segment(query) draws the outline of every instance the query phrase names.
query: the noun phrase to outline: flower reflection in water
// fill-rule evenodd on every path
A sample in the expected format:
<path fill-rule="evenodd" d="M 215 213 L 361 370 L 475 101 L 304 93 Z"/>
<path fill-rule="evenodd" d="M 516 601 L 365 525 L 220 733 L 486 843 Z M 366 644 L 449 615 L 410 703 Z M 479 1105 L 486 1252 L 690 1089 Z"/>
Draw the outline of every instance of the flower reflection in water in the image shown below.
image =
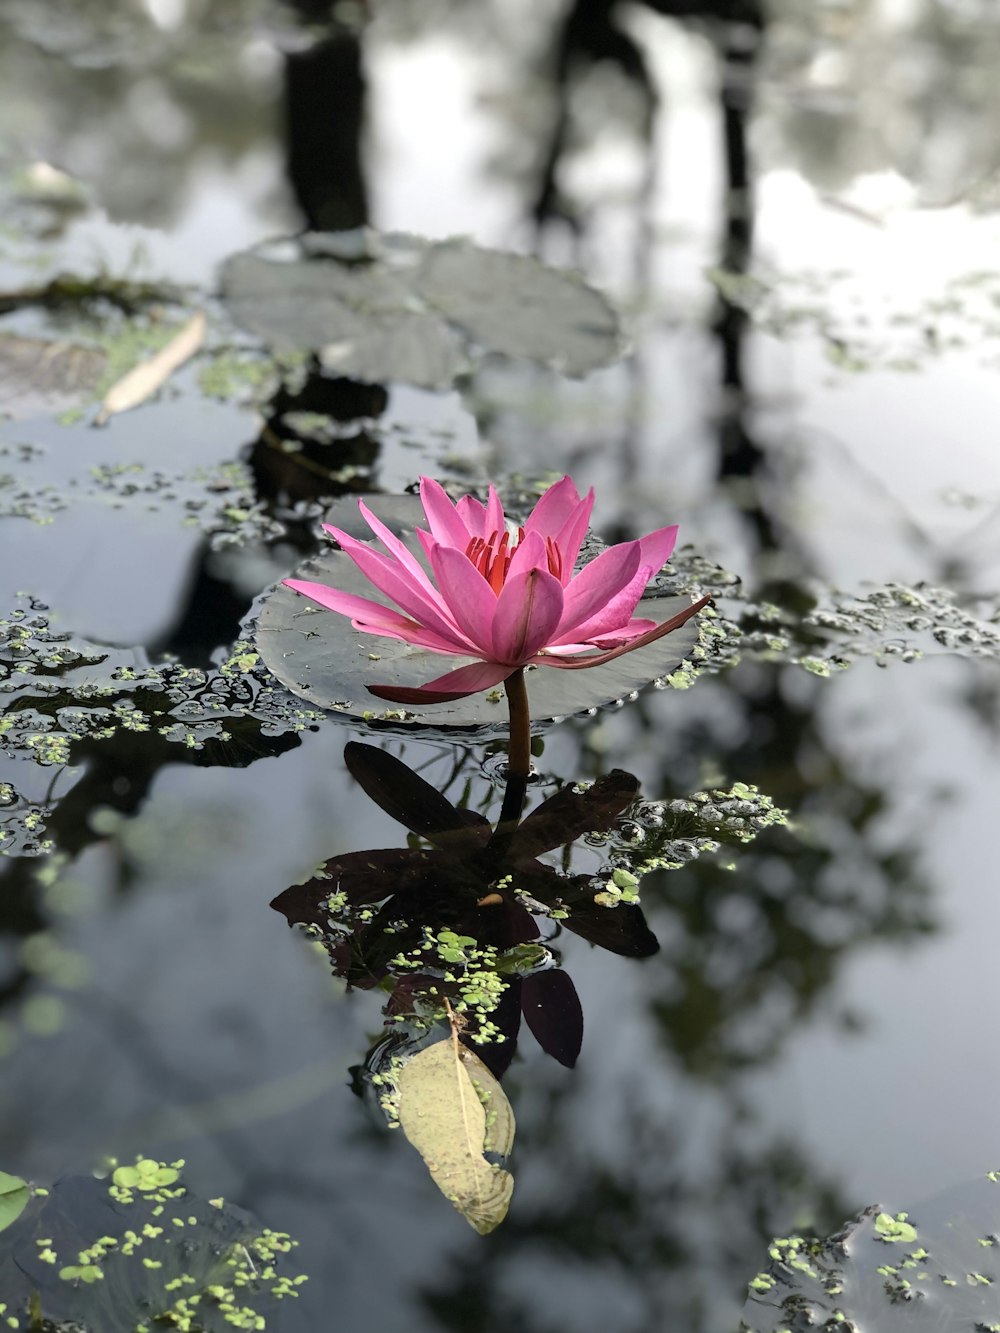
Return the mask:
<path fill-rule="evenodd" d="M 498 1081 L 511 1065 L 523 1021 L 546 1053 L 568 1068 L 574 1065 L 581 1049 L 585 1021 L 575 987 L 560 963 L 552 942 L 562 928 L 625 958 L 648 958 L 660 948 L 636 899 L 640 878 L 654 869 L 678 869 L 696 858 L 749 842 L 766 829 L 787 823 L 787 814 L 755 788 L 741 785 L 662 801 L 639 800 L 637 778 L 616 768 L 584 788 L 566 786 L 519 818 L 526 779 L 509 765 L 500 818 L 495 826 L 480 812 L 456 805 L 397 758 L 374 746 L 353 742 L 344 749 L 347 770 L 367 795 L 415 836 L 412 846 L 335 854 L 307 882 L 287 888 L 271 904 L 293 924 L 304 925 L 327 950 L 335 971 L 353 987 L 384 991 L 386 1032 L 375 1044 L 355 1085 L 358 1091 L 377 1090 L 380 1105 L 419 1150 L 438 1186 L 478 1231 L 491 1231 L 505 1216 L 514 1184 L 502 1165 L 513 1137 L 513 1112 Z M 590 874 L 568 870 L 574 844 L 584 836 L 590 845 L 606 847 L 609 862 Z M 540 858 L 562 847 L 561 870 Z M 466 1111 L 479 1118 L 470 1132 Z"/>
<path fill-rule="evenodd" d="M 541 939 L 537 917 L 548 917 L 591 942 L 622 956 L 645 957 L 657 951 L 657 943 L 638 905 L 623 903 L 612 909 L 595 901 L 595 880 L 590 874 L 563 874 L 537 858 L 588 833 L 608 829 L 637 795 L 638 783 L 633 776 L 616 769 L 581 792 L 566 788 L 541 803 L 520 823 L 493 825 L 478 812 L 457 807 L 399 760 L 377 748 L 353 742 L 344 749 L 347 768 L 372 800 L 431 846 L 354 852 L 331 857 L 312 880 L 285 890 L 272 904 L 293 923 L 310 926 L 325 943 L 336 971 L 354 987 L 388 989 L 387 1018 L 393 1023 L 409 1018 L 422 1025 L 442 1019 L 445 999 L 462 1018 L 462 1038 L 499 1077 L 513 1058 L 522 1017 L 542 1048 L 567 1067 L 575 1063 L 583 1037 L 583 1016 L 573 984 Z"/>
<path fill-rule="evenodd" d="M 563 789 L 540 804 L 522 821 L 510 816 L 507 796 L 496 828 L 477 811 L 457 807 L 398 759 L 373 746 L 352 742 L 344 749 L 347 770 L 378 805 L 428 845 L 347 853 L 331 857 L 308 882 L 285 889 L 271 904 L 293 924 L 305 925 L 326 947 L 336 972 L 352 986 L 389 992 L 384 1012 L 389 1033 L 369 1052 L 367 1082 L 379 1088 L 381 1105 L 422 1155 L 437 1184 L 475 1229 L 488 1233 L 506 1216 L 514 1182 L 502 1166 L 513 1140 L 514 1115 L 498 1081 L 513 1059 L 523 1018 L 543 1050 L 568 1068 L 575 1064 L 583 1040 L 583 1013 L 574 985 L 541 935 L 538 918 L 549 918 L 594 943 L 631 958 L 651 955 L 659 947 L 638 905 L 622 901 L 609 907 L 591 875 L 562 873 L 537 858 L 594 830 L 608 830 L 637 794 L 639 784 L 633 776 L 616 769 L 583 790 Z M 511 772 L 509 789 L 518 792 L 513 808 L 520 810 L 524 776 Z M 440 1039 L 441 1024 L 450 1028 L 450 1038 Z"/>

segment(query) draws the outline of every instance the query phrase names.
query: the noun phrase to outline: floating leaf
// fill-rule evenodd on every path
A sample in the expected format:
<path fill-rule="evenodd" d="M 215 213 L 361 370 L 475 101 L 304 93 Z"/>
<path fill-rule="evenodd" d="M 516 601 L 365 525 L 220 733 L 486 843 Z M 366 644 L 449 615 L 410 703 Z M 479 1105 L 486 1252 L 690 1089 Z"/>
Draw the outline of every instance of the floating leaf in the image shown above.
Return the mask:
<path fill-rule="evenodd" d="M 234 319 L 267 342 L 277 353 L 315 352 L 327 371 L 371 382 L 396 379 L 427 387 L 447 386 L 466 367 L 460 339 L 437 316 L 414 309 L 405 283 L 396 274 L 367 266 L 356 270 L 329 258 L 298 258 L 289 253 L 284 242 L 233 256 L 225 265 L 222 277 L 225 300 Z"/>
<path fill-rule="evenodd" d="M 49 413 L 58 413 L 79 405 L 92 396 L 105 369 L 106 355 L 102 349 L 74 343 L 6 334 L 0 337 L 0 415 L 23 418 Z"/>
<path fill-rule="evenodd" d="M 198 350 L 204 339 L 206 324 L 204 313 L 198 311 L 167 344 L 151 357 L 137 365 L 114 384 L 106 393 L 95 421 L 96 425 L 104 424 L 112 415 L 124 412 L 140 405 L 161 388 L 175 371 Z"/>
<path fill-rule="evenodd" d="M 365 232 L 346 233 L 334 243 L 320 234 L 273 242 L 229 258 L 222 271 L 223 296 L 234 319 L 280 352 L 314 352 L 329 372 L 372 382 L 400 380 L 429 388 L 445 388 L 467 369 L 474 348 L 531 359 L 571 375 L 583 375 L 618 358 L 621 346 L 617 317 L 605 299 L 575 275 L 547 267 L 534 258 L 485 249 L 463 239 L 431 243 L 414 236 Z"/>
<path fill-rule="evenodd" d="M 896 1216 L 886 1212 L 880 1212 L 875 1219 L 875 1229 L 879 1237 L 886 1243 L 915 1243 L 918 1236 L 916 1228 L 906 1220 L 906 1214 L 900 1214 Z"/>
<path fill-rule="evenodd" d="M 406 1062 L 396 1079 L 399 1096 L 399 1119 L 405 1135 L 423 1158 L 436 1185 L 479 1234 L 489 1234 L 506 1216 L 513 1190 L 513 1178 L 505 1169 L 486 1160 L 485 1152 L 504 1160 L 512 1147 L 515 1126 L 512 1109 L 499 1083 L 476 1055 L 452 1037 L 426 1047 Z"/>
<path fill-rule="evenodd" d="M 527 357 L 570 375 L 581 375 L 606 364 L 620 351 L 617 318 L 608 303 L 576 275 L 547 267 L 530 257 L 482 249 L 464 241 L 452 240 L 429 247 L 414 284 L 422 297 L 485 348 L 510 356 Z"/>
<path fill-rule="evenodd" d="M 446 656 L 352 629 L 347 619 L 319 607 L 282 584 L 266 594 L 259 616 L 255 640 L 264 663 L 285 686 L 317 706 L 364 718 L 455 727 L 507 727 L 507 709 L 501 689 L 448 703 L 389 708 L 367 692 L 367 685 L 415 687 L 474 659 Z M 532 720 L 549 719 L 594 708 L 625 697 L 656 679 L 666 676 L 698 649 L 700 641 L 698 617 L 665 638 L 593 669 L 568 671 L 530 667 L 525 676 Z M 385 601 L 345 554 L 330 549 L 296 569 L 295 578 L 320 582 L 378 601 Z M 366 497 L 373 512 L 422 557 L 413 529 L 425 519 L 417 497 Z M 662 622 L 690 606 L 690 597 L 644 597 L 635 614 Z M 371 536 L 369 529 L 360 522 L 356 500 L 346 498 L 332 508 L 326 520 L 353 535 Z"/>
<path fill-rule="evenodd" d="M 0 1232 L 10 1226 L 22 1213 L 30 1198 L 30 1192 L 26 1181 L 19 1178 L 0 1171 Z"/>

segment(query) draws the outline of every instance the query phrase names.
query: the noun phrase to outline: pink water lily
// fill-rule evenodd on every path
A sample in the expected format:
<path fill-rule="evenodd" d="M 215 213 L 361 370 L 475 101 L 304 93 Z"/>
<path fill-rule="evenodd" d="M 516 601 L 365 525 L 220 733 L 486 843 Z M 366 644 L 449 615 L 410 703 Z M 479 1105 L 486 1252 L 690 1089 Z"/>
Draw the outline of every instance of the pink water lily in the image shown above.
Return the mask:
<path fill-rule="evenodd" d="M 355 629 L 399 640 L 433 652 L 479 659 L 414 688 L 370 686 L 370 693 L 396 703 L 444 703 L 496 686 L 527 665 L 577 670 L 597 666 L 651 642 L 679 627 L 709 601 L 705 597 L 661 625 L 633 614 L 651 578 L 660 570 L 674 548 L 677 526 L 665 527 L 639 539 L 612 546 L 574 573 L 595 500 L 592 488 L 582 500 L 569 476 L 546 490 L 521 528 L 511 527 L 492 485 L 486 505 L 468 494 L 454 504 L 437 481 L 422 477 L 420 495 L 429 531 L 415 530 L 431 570 L 359 500 L 359 510 L 385 551 L 329 525 L 323 526 L 372 585 L 395 605 L 391 606 L 314 582 L 287 578 L 285 584 L 323 607 L 349 617 Z"/>

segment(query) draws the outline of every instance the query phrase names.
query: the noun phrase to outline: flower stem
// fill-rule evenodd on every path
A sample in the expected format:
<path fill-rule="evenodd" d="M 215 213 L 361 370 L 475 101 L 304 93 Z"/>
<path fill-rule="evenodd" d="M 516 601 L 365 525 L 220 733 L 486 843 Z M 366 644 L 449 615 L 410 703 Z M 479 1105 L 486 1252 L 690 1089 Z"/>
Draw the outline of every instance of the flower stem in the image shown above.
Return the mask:
<path fill-rule="evenodd" d="M 505 689 L 508 702 L 510 735 L 508 751 L 508 777 L 527 779 L 530 772 L 530 744 L 531 738 L 528 700 L 523 668 L 519 668 L 505 680 Z"/>
<path fill-rule="evenodd" d="M 521 816 L 530 770 L 530 717 L 523 668 L 518 668 L 505 682 L 509 713 L 509 734 L 507 778 L 499 820 L 488 845 L 491 858 L 498 864 L 502 861 Z"/>

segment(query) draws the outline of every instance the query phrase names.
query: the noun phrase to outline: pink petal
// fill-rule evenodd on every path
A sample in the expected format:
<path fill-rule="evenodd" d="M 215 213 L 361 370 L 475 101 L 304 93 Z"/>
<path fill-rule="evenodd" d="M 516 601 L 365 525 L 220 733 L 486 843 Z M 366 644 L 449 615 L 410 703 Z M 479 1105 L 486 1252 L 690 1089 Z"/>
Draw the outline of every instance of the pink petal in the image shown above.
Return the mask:
<path fill-rule="evenodd" d="M 444 638 L 380 603 L 335 589 L 323 584 L 286 578 L 283 583 L 326 609 L 350 617 L 353 627 L 371 634 L 394 638 L 439 652 L 456 654 L 456 644 L 454 637 Z"/>
<path fill-rule="evenodd" d="M 588 621 L 600 612 L 613 614 L 615 626 L 626 623 L 634 608 L 634 602 L 623 615 L 613 608 L 617 597 L 634 579 L 640 564 L 640 542 L 634 541 L 611 547 L 586 565 L 570 582 L 565 589 L 563 615 L 555 639 L 569 638 L 586 641 L 591 635 L 575 633 L 576 627 Z"/>
<path fill-rule="evenodd" d="M 494 532 L 503 533 L 505 529 L 505 514 L 501 503 L 492 482 L 489 488 L 489 496 L 486 511 L 484 536 L 488 537 Z"/>
<path fill-rule="evenodd" d="M 359 510 L 373 532 L 413 578 L 434 599 L 438 595 L 421 564 L 401 539 L 395 534 L 359 499 Z"/>
<path fill-rule="evenodd" d="M 438 594 L 429 594 L 392 558 L 375 551 L 370 546 L 331 526 L 327 529 L 334 535 L 344 551 L 369 581 L 416 621 L 455 643 L 459 650 L 472 648 L 458 630 Z"/>
<path fill-rule="evenodd" d="M 578 657 L 570 657 L 540 652 L 533 660 L 536 664 L 564 669 L 582 669 L 602 665 L 620 656 L 651 643 L 679 628 L 711 601 L 711 597 L 705 596 L 667 621 L 626 644 L 614 649 Z"/>
<path fill-rule="evenodd" d="M 659 573 L 675 547 L 678 531 L 677 524 L 654 531 L 640 539 L 641 550 L 641 564 L 651 566 L 654 575 Z"/>
<path fill-rule="evenodd" d="M 437 545 L 432 549 L 430 557 L 437 582 L 452 615 L 463 634 L 476 646 L 476 651 L 492 657 L 493 624 L 498 602 L 494 590 L 466 555 L 454 548 Z"/>
<path fill-rule="evenodd" d="M 431 532 L 438 541 L 464 550 L 475 533 L 470 531 L 440 484 L 428 477 L 420 477 L 420 497 Z"/>
<path fill-rule="evenodd" d="M 548 571 L 548 558 L 544 539 L 537 533 L 526 534 L 525 540 L 518 544 L 506 573 L 505 583 L 532 569 Z"/>
<path fill-rule="evenodd" d="M 423 529 L 416 528 L 415 533 L 429 561 L 432 559 L 432 551 L 441 544 L 437 539 Z"/>
<path fill-rule="evenodd" d="M 675 525 L 654 532 L 634 543 L 623 543 L 622 546 L 638 545 L 641 553 L 639 566 L 630 582 L 609 599 L 606 606 L 571 624 L 565 618 L 554 641 L 557 646 L 567 642 L 594 641 L 604 637 L 620 638 L 653 575 L 657 574 L 672 550 L 676 541 L 677 529 Z M 570 585 L 567 594 L 585 574 L 618 547 L 612 547 L 584 568 Z"/>
<path fill-rule="evenodd" d="M 618 637 L 623 626 L 627 624 L 638 602 L 645 592 L 650 581 L 660 570 L 674 547 L 678 529 L 676 525 L 656 531 L 638 540 L 641 554 L 639 567 L 632 580 L 608 605 L 605 609 L 578 623 L 571 630 L 576 639 L 593 641 L 603 636 Z M 557 641 L 565 636 L 560 634 Z"/>
<path fill-rule="evenodd" d="M 596 635 L 592 636 L 591 643 L 602 648 L 616 647 L 648 632 L 656 627 L 656 622 L 647 618 L 633 618 L 625 627 L 617 629 L 613 634 L 609 634 L 605 640 Z"/>
<path fill-rule="evenodd" d="M 535 663 L 550 664 L 549 660 L 550 656 L 563 656 L 572 657 L 592 651 L 596 645 L 589 642 L 580 642 L 578 643 L 570 643 L 550 644 L 545 647 L 542 654 L 536 656 Z"/>
<path fill-rule="evenodd" d="M 370 618 L 374 624 L 380 621 L 395 624 L 405 619 L 398 612 L 372 600 L 344 592 L 317 582 L 285 578 L 282 583 L 327 609 L 352 618 Z"/>
<path fill-rule="evenodd" d="M 518 665 L 530 660 L 550 639 L 561 617 L 563 606 L 563 590 L 560 581 L 545 570 L 530 568 L 512 579 L 509 574 L 497 602 L 493 626 L 493 656 L 497 661 Z"/>
<path fill-rule="evenodd" d="M 405 704 L 424 704 L 449 702 L 490 688 L 504 681 L 517 668 L 493 662 L 478 662 L 457 669 L 435 679 L 424 686 L 412 688 L 373 685 L 368 687 L 369 692 L 382 699 Z"/>
<path fill-rule="evenodd" d="M 602 637 L 620 638 L 625 628 L 630 622 L 636 606 L 643 595 L 652 573 L 648 565 L 641 565 L 629 583 L 610 599 L 607 604 L 587 619 L 567 628 L 565 632 L 557 636 L 554 642 L 561 643 L 571 638 L 580 641 L 591 642 Z"/>
<path fill-rule="evenodd" d="M 469 650 L 464 648 L 458 649 L 453 642 L 448 642 L 433 632 L 408 621 L 404 622 L 407 628 L 398 630 L 369 623 L 362 619 L 352 619 L 351 624 L 353 628 L 377 637 L 393 638 L 420 648 L 450 656 L 467 655 Z"/>
<path fill-rule="evenodd" d="M 608 649 L 620 646 L 656 627 L 656 621 L 643 618 L 633 618 L 627 625 L 603 637 L 594 637 L 584 641 L 552 643 L 546 647 L 545 652 L 563 656 L 571 656 L 588 652 L 595 648 Z"/>
<path fill-rule="evenodd" d="M 561 554 L 563 563 L 562 580 L 564 585 L 568 584 L 572 576 L 575 563 L 588 528 L 594 504 L 594 491 L 592 487 L 587 495 L 569 516 L 555 538 L 555 543 Z"/>
<path fill-rule="evenodd" d="M 460 498 L 456 505 L 456 509 L 469 531 L 470 535 L 484 537 L 486 536 L 486 507 L 473 496 L 467 495 Z"/>
<path fill-rule="evenodd" d="M 561 480 L 547 489 L 538 501 L 524 525 L 525 533 L 538 532 L 542 538 L 549 537 L 556 538 L 566 521 L 578 508 L 581 502 L 575 486 L 570 477 L 564 476 Z"/>

